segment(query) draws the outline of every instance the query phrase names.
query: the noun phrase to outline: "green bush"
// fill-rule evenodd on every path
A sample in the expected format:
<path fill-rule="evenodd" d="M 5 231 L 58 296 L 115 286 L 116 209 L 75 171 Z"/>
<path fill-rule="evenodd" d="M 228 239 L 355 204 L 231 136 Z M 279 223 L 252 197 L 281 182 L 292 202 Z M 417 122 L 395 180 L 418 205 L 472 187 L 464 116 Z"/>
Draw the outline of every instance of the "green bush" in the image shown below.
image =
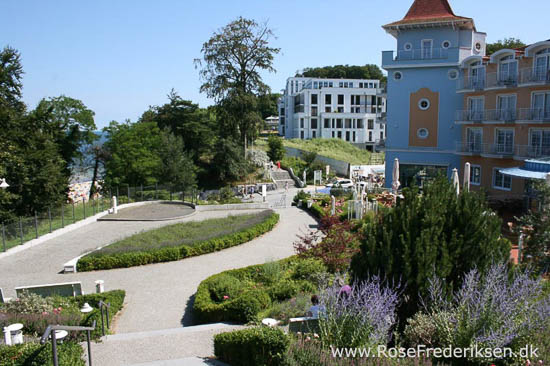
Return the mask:
<path fill-rule="evenodd" d="M 89 255 L 85 256 L 78 261 L 77 267 L 79 272 L 97 270 L 101 270 L 117 268 L 124 268 L 142 265 L 179 260 L 188 257 L 200 255 L 224 249 L 247 242 L 273 229 L 279 220 L 279 215 L 273 212 L 263 220 L 263 221 L 253 226 L 246 229 L 219 237 L 197 242 L 191 246 L 185 245 L 158 248 L 147 250 L 141 250 L 133 252 L 118 252 L 100 255 Z"/>
<path fill-rule="evenodd" d="M 244 286 L 242 282 L 236 278 L 227 274 L 222 273 L 220 276 L 216 277 L 215 281 L 212 282 L 209 288 L 211 297 L 213 301 L 220 302 L 225 301 L 224 297 L 226 296 L 230 299 L 236 298 L 242 291 Z"/>
<path fill-rule="evenodd" d="M 290 318 L 301 317 L 307 314 L 311 306 L 311 293 L 298 293 L 296 296 L 281 302 L 275 302 L 268 308 L 260 313 L 259 318 L 273 318 L 279 320 L 283 324 L 288 324 Z"/>
<path fill-rule="evenodd" d="M 321 260 L 316 259 L 312 258 L 307 258 L 297 262 L 295 266 L 293 271 L 292 278 L 296 280 L 304 280 L 312 282 L 316 281 L 318 275 L 327 271 L 326 267 Z"/>
<path fill-rule="evenodd" d="M 289 280 L 284 280 L 277 283 L 273 286 L 269 288 L 268 292 L 271 299 L 280 301 L 288 299 L 292 297 L 298 293 L 300 289 L 299 286 L 296 282 Z"/>
<path fill-rule="evenodd" d="M 281 364 L 289 345 L 289 340 L 286 334 L 279 329 L 267 327 L 257 327 L 231 332 L 218 334 L 214 338 L 214 353 L 217 358 L 234 366 L 276 366 Z"/>
<path fill-rule="evenodd" d="M 0 347 L 0 365 L 5 366 L 53 366 L 51 343 L 43 345 L 32 343 L 26 343 L 18 345 Z M 86 363 L 83 358 L 83 349 L 78 343 L 66 342 L 57 346 L 59 365 L 78 366 L 84 366 Z"/>
<path fill-rule="evenodd" d="M 136 194 L 136 198 L 138 201 L 159 200 L 170 200 L 170 191 L 161 189 L 161 190 L 154 191 L 156 190 L 137 191 Z"/>
<path fill-rule="evenodd" d="M 320 219 L 326 215 L 325 212 L 322 207 L 315 203 L 313 203 L 309 209 L 308 209 L 315 218 Z M 307 207 L 307 206 L 308 205 L 304 206 Z"/>
<path fill-rule="evenodd" d="M 261 290 L 251 290 L 244 293 L 233 301 L 228 302 L 224 309 L 225 313 L 225 320 L 241 322 L 246 323 L 259 320 L 257 318 L 258 313 L 267 308 L 271 304 L 271 300 L 267 293 Z"/>

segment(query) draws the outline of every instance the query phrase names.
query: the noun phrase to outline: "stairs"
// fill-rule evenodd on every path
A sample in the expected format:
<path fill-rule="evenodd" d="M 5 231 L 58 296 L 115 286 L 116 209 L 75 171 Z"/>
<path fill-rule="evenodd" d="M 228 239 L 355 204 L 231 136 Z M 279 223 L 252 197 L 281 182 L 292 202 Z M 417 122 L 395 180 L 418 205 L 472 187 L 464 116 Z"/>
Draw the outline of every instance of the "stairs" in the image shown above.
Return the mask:
<path fill-rule="evenodd" d="M 176 365 L 191 366 L 207 365 L 220 366 L 228 366 L 220 362 L 211 359 L 214 353 L 213 344 L 213 338 L 215 334 L 244 328 L 244 326 L 221 323 L 168 329 L 108 335 L 101 338 L 101 343 L 92 343 L 92 361 L 94 365 L 123 366 L 172 366 Z M 87 359 L 87 347 L 83 344 L 86 354 L 84 359 Z"/>
<path fill-rule="evenodd" d="M 271 176 L 273 180 L 274 180 L 276 184 L 278 189 L 284 189 L 286 185 L 287 181 L 288 183 L 288 187 L 291 188 L 295 186 L 295 182 L 294 181 L 286 170 L 274 170 L 276 171 L 271 171 Z"/>

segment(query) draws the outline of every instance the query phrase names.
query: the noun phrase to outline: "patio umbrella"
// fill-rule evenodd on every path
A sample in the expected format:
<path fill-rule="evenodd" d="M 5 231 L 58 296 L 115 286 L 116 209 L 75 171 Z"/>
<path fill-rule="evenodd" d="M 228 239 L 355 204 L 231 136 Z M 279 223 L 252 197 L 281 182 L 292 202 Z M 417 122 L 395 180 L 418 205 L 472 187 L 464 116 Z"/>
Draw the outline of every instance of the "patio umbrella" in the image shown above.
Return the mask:
<path fill-rule="evenodd" d="M 460 185 L 459 181 L 458 170 L 455 168 L 454 167 L 452 175 L 453 185 L 455 187 L 457 196 L 459 195 L 460 191 Z"/>
<path fill-rule="evenodd" d="M 469 191 L 470 189 L 470 178 L 471 166 L 469 162 L 467 162 L 466 164 L 465 162 L 464 177 L 464 186 L 466 191 Z"/>
<path fill-rule="evenodd" d="M 550 184 L 550 174 L 549 172 L 546 176 L 546 182 L 549 186 Z"/>
<path fill-rule="evenodd" d="M 392 179 L 392 188 L 395 194 L 397 194 L 397 192 L 401 184 L 400 185 L 399 178 L 399 162 L 398 158 L 395 158 L 394 161 Z"/>

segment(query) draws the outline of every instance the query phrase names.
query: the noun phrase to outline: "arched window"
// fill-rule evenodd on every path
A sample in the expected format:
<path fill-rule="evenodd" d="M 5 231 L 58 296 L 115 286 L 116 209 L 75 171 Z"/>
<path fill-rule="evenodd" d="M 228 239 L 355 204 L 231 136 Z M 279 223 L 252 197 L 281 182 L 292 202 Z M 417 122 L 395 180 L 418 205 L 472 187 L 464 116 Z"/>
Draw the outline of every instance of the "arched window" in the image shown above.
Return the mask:
<path fill-rule="evenodd" d="M 547 48 L 537 52 L 535 56 L 534 72 L 536 81 L 550 81 L 550 48 Z"/>
<path fill-rule="evenodd" d="M 517 81 L 518 65 L 517 61 L 513 55 L 508 55 L 503 57 L 499 59 L 498 74 L 498 81 L 503 84 L 514 83 Z"/>
<path fill-rule="evenodd" d="M 470 89 L 483 89 L 484 87 L 485 76 L 484 67 L 481 61 L 477 61 L 470 64 L 469 73 L 469 83 Z"/>

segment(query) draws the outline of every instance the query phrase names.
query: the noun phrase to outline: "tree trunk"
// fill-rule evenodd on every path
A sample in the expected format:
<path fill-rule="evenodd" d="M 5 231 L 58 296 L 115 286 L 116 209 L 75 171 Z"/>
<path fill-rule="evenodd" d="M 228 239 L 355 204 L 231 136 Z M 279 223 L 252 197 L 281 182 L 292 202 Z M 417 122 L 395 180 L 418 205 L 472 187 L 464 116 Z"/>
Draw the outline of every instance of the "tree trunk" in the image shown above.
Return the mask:
<path fill-rule="evenodd" d="M 97 179 L 97 176 L 99 167 L 99 163 L 100 157 L 99 159 L 99 154 L 96 153 L 95 157 L 94 168 L 93 172 L 91 185 L 89 195 L 89 200 L 91 200 L 95 191 L 95 183 Z"/>

